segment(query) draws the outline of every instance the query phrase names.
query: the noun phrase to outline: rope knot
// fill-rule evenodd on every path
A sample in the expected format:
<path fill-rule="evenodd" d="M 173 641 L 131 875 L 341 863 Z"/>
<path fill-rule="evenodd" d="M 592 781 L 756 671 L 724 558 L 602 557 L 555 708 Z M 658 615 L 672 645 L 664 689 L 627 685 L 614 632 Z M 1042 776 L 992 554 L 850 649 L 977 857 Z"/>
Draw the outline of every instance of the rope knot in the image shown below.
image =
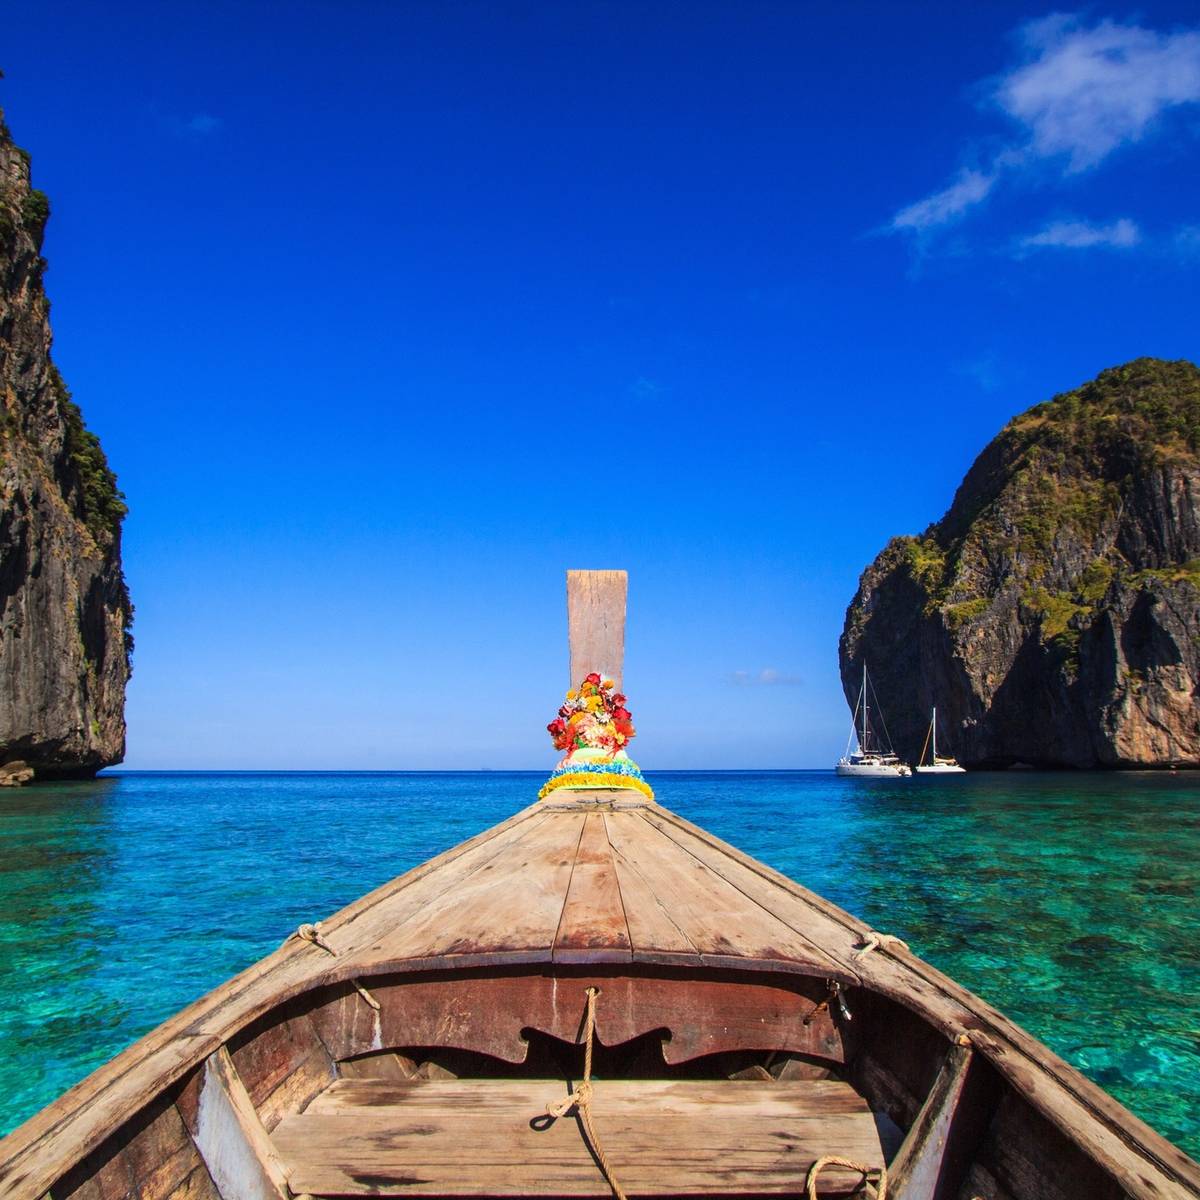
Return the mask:
<path fill-rule="evenodd" d="M 596 999 L 601 990 L 595 986 L 589 986 L 586 990 L 586 1007 L 583 1025 L 584 1063 L 583 1078 L 567 1098 L 546 1108 L 545 1115 L 555 1119 L 566 1116 L 572 1109 L 576 1111 L 586 1139 L 616 1200 L 627 1200 L 592 1124 L 591 1103 L 594 1093 L 591 1079 L 595 1033 Z"/>
<path fill-rule="evenodd" d="M 556 1119 L 566 1116 L 574 1108 L 582 1108 L 589 1105 L 594 1093 L 593 1086 L 589 1080 L 583 1080 L 561 1103 L 549 1107 L 546 1111 L 546 1115 Z"/>
<path fill-rule="evenodd" d="M 321 948 L 333 957 L 338 957 L 338 951 L 324 938 L 319 923 L 302 923 L 292 936 Z M 350 979 L 351 983 L 366 1003 L 376 1012 L 380 1011 L 380 1004 L 358 979 Z"/>
<path fill-rule="evenodd" d="M 864 958 L 873 951 L 881 947 L 896 947 L 906 950 L 910 950 L 909 944 L 897 936 L 870 930 L 862 936 L 853 956 L 856 960 Z"/>
<path fill-rule="evenodd" d="M 319 923 L 304 923 L 299 926 L 293 936 L 317 946 L 333 956 L 337 957 L 337 951 L 330 945 L 321 932 Z"/>

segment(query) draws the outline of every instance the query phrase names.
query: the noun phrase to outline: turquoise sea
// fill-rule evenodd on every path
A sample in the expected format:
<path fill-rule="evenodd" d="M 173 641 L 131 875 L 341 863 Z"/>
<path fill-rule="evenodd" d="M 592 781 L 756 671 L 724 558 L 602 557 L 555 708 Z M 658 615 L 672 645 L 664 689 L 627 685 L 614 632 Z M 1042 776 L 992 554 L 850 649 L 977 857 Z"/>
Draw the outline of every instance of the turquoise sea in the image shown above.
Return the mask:
<path fill-rule="evenodd" d="M 890 782 L 841 780 L 826 772 L 666 773 L 649 776 L 661 802 L 890 933 L 1016 1019 L 1192 1155 L 1200 1158 L 1200 775 L 1015 773 Z M 169 1015 L 278 945 L 299 923 L 324 917 L 368 890 L 533 801 L 543 774 L 126 774 L 85 783 L 45 784 L 0 793 L 0 1132 L 10 1129 Z"/>

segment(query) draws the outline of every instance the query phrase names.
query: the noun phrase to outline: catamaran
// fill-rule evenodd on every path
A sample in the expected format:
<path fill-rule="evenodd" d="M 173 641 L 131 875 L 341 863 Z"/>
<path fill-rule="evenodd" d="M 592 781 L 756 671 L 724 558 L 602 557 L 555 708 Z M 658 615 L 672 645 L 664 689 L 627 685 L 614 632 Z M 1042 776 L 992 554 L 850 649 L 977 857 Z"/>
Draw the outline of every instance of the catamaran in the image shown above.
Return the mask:
<path fill-rule="evenodd" d="M 874 739 L 879 748 L 873 748 L 871 728 L 868 715 L 870 686 L 866 666 L 864 662 L 862 684 L 845 753 L 836 766 L 836 773 L 841 776 L 880 778 L 912 776 L 911 768 L 899 759 L 893 751 L 884 726 L 884 740 Z M 851 744 L 857 741 L 857 749 L 851 753 Z M 858 721 L 861 713 L 861 727 Z"/>
<path fill-rule="evenodd" d="M 931 710 L 931 723 L 915 771 L 921 774 L 939 774 L 964 773 L 965 769 L 960 765 L 954 757 L 939 756 L 937 752 L 936 705 Z M 929 763 L 924 762 L 926 748 L 931 750 Z"/>

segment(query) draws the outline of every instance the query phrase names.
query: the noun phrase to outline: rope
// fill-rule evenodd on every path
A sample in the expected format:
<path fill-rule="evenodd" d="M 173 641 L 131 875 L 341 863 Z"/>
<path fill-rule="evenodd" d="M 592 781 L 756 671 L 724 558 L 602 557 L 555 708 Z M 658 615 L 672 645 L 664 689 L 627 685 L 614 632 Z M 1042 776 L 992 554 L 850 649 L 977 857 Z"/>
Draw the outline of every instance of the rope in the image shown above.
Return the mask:
<path fill-rule="evenodd" d="M 593 986 L 586 989 L 587 1005 L 584 1026 L 584 1066 L 583 1079 L 565 1100 L 546 1109 L 546 1115 L 554 1119 L 566 1116 L 573 1107 L 578 1115 L 588 1143 L 616 1200 L 628 1200 L 617 1179 L 592 1125 L 591 1104 L 593 1089 L 591 1079 L 595 1023 L 596 998 L 600 990 Z"/>
<path fill-rule="evenodd" d="M 887 1200 L 887 1167 L 872 1168 L 852 1160 L 832 1155 L 819 1157 L 810 1167 L 807 1178 L 807 1200 L 818 1200 L 817 1183 L 821 1171 L 828 1166 L 843 1166 L 862 1173 L 864 1185 L 870 1182 L 870 1176 L 877 1173 L 878 1178 L 875 1184 L 876 1190 L 876 1200 Z"/>
<path fill-rule="evenodd" d="M 898 947 L 906 950 L 910 950 L 908 943 L 896 936 L 869 930 L 862 938 L 853 956 L 856 959 L 861 959 L 873 951 L 881 947 Z"/>
<path fill-rule="evenodd" d="M 300 925 L 292 936 L 299 938 L 322 949 L 332 956 L 337 957 L 339 952 L 326 940 L 321 932 L 319 923 L 312 924 L 305 923 Z M 367 1004 L 376 1011 L 380 1010 L 380 1004 L 366 988 L 356 979 L 350 979 L 352 984 Z"/>

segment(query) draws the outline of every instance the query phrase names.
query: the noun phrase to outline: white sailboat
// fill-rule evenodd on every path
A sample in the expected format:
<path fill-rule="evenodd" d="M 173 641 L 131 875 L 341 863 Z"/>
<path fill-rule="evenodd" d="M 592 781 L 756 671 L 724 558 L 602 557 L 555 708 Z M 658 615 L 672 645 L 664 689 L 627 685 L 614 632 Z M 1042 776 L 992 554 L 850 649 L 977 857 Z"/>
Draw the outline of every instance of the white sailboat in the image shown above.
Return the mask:
<path fill-rule="evenodd" d="M 919 774 L 941 774 L 964 773 L 965 769 L 952 757 L 939 756 L 937 752 L 936 705 L 931 711 L 931 721 L 925 744 L 922 749 L 921 759 L 915 769 Z M 923 762 L 926 747 L 931 747 L 930 759 L 928 763 Z"/>
<path fill-rule="evenodd" d="M 889 745 L 886 749 L 872 749 L 868 709 L 869 685 L 866 666 L 864 662 L 862 686 L 852 722 L 852 728 L 846 752 L 836 765 L 836 773 L 841 776 L 876 778 L 894 778 L 910 776 L 912 772 L 910 767 L 896 756 Z M 851 753 L 850 744 L 857 740 L 857 749 Z M 858 722 L 861 712 L 861 728 Z"/>

